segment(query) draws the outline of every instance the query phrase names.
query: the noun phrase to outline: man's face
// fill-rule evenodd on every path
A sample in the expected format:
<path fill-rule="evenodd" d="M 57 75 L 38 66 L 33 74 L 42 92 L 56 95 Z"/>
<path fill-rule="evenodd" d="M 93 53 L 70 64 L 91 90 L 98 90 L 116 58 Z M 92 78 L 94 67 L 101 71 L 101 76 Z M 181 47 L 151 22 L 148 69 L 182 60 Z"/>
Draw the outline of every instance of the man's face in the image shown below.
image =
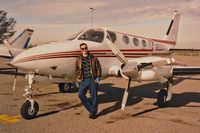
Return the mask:
<path fill-rule="evenodd" d="M 88 53 L 88 49 L 86 45 L 83 45 L 80 47 L 82 54 L 87 54 Z"/>

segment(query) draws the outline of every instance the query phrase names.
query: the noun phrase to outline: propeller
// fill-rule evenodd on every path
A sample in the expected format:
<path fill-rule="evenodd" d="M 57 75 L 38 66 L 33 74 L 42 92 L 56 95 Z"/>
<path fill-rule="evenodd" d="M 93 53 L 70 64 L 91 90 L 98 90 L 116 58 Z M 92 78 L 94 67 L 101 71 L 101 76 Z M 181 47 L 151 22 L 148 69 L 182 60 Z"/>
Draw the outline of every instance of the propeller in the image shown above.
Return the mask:
<path fill-rule="evenodd" d="M 3 41 L 7 48 L 11 56 L 11 57 L 15 57 L 15 54 L 12 48 L 10 43 L 5 39 Z"/>
<path fill-rule="evenodd" d="M 135 61 L 128 61 L 123 54 L 117 47 L 117 46 L 112 43 L 109 39 L 106 39 L 106 43 L 112 51 L 114 54 L 122 64 L 121 66 L 120 73 L 124 79 L 125 78 L 127 81 L 127 85 L 125 89 L 122 101 L 121 109 L 124 110 L 128 97 L 129 90 L 132 77 L 133 78 L 135 78 L 140 75 L 139 74 L 142 69 L 148 67 L 156 67 L 165 65 L 170 64 L 174 62 L 174 59 L 172 58 L 161 58 L 158 60 L 153 62 L 145 63 L 139 63 L 139 64 Z M 109 35 L 108 36 L 109 38 Z"/>
<path fill-rule="evenodd" d="M 17 79 L 18 69 L 16 67 L 15 76 L 13 87 L 13 91 L 15 91 L 16 87 L 16 83 Z"/>

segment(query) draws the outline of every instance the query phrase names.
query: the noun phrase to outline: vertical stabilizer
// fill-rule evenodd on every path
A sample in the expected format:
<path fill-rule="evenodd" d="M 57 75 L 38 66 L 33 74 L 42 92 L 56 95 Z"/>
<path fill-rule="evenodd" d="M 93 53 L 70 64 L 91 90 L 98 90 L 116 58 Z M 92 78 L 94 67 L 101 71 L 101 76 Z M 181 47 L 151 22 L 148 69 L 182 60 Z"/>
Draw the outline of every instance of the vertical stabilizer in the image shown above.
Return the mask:
<path fill-rule="evenodd" d="M 175 11 L 174 14 L 174 18 L 172 19 L 166 34 L 164 38 L 164 40 L 172 41 L 176 42 L 177 40 L 178 31 L 179 25 L 180 13 L 179 15 L 177 11 Z"/>
<path fill-rule="evenodd" d="M 20 35 L 11 42 L 12 47 L 15 48 L 23 49 L 24 48 L 28 48 L 29 46 L 29 42 L 32 35 L 33 31 L 32 29 L 25 29 Z"/>

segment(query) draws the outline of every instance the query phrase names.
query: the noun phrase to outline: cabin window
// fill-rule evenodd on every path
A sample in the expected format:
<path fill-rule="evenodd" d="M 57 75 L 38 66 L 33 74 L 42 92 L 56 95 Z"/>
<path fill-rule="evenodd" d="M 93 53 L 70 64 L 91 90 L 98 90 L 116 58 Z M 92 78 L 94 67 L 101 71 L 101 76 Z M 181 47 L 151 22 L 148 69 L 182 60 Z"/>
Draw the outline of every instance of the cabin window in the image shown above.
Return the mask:
<path fill-rule="evenodd" d="M 103 30 L 97 29 L 91 29 L 89 30 L 88 30 L 81 35 L 78 39 L 79 40 L 85 40 L 92 41 L 100 43 L 102 42 L 104 38 L 104 34 Z"/>
<path fill-rule="evenodd" d="M 112 43 L 116 43 L 114 42 L 118 39 L 116 39 L 116 34 L 115 33 L 111 31 L 107 31 L 107 32 L 111 39 Z"/>
<path fill-rule="evenodd" d="M 139 46 L 139 40 L 137 38 L 133 38 L 133 42 L 135 46 Z"/>
<path fill-rule="evenodd" d="M 142 40 L 142 43 L 143 47 L 146 47 L 147 45 L 145 40 Z"/>
<path fill-rule="evenodd" d="M 126 44 L 129 44 L 129 39 L 127 35 L 124 35 L 122 39 L 124 40 L 122 41 Z"/>

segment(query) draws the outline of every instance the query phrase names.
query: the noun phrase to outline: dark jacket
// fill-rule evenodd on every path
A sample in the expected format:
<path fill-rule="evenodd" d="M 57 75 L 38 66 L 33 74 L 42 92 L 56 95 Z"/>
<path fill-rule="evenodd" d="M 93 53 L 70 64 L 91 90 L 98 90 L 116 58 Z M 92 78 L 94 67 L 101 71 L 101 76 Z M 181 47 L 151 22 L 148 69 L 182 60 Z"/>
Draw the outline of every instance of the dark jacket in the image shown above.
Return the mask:
<path fill-rule="evenodd" d="M 90 71 L 92 75 L 92 76 L 94 79 L 98 77 L 100 78 L 101 76 L 101 71 L 102 71 L 100 63 L 97 57 L 93 56 L 93 54 L 89 53 L 89 55 L 88 55 L 90 59 Z M 83 80 L 84 77 L 83 76 L 82 60 L 83 56 L 82 54 L 78 57 L 77 58 L 75 64 L 75 69 L 76 79 L 79 81 Z"/>

